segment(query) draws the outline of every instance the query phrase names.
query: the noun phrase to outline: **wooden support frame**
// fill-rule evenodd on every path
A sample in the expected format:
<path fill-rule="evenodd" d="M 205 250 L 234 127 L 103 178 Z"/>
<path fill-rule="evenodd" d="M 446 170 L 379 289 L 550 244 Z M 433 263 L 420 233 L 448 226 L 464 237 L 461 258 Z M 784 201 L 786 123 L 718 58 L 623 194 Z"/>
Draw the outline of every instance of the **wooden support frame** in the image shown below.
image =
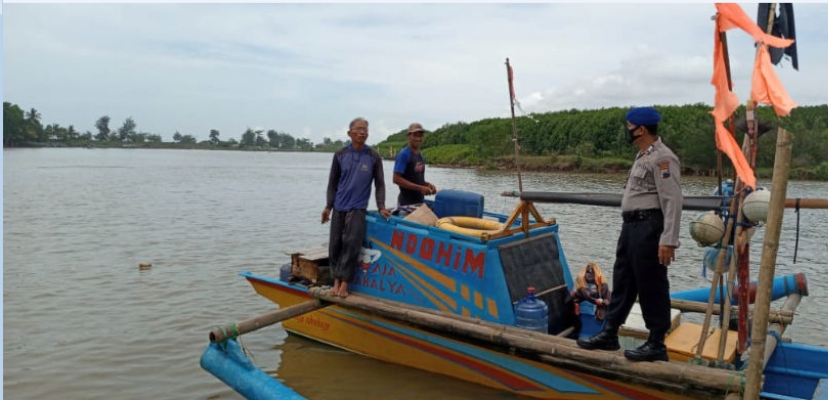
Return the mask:
<path fill-rule="evenodd" d="M 509 216 L 505 222 L 502 230 L 482 236 L 481 239 L 485 241 L 490 239 L 494 239 L 509 236 L 522 231 L 528 237 L 530 229 L 554 225 L 556 224 L 556 219 L 545 220 L 531 201 L 521 200 Z M 519 216 L 521 219 L 520 227 L 512 227 Z M 529 222 L 530 215 L 536 220 L 533 224 Z"/>

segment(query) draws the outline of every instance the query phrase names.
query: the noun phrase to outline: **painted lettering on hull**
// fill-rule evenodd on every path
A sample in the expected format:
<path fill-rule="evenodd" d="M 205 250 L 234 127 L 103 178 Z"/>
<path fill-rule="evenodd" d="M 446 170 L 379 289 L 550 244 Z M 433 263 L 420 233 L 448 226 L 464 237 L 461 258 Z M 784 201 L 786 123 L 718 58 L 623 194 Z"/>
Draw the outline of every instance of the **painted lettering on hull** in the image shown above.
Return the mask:
<path fill-rule="evenodd" d="M 330 328 L 330 324 L 321 320 L 317 318 L 312 315 L 300 315 L 295 317 L 296 321 L 303 324 L 326 331 Z"/>
<path fill-rule="evenodd" d="M 403 285 L 399 280 L 399 277 L 396 272 L 393 265 L 385 264 L 381 264 L 377 262 L 370 267 L 355 275 L 351 282 L 351 284 L 381 291 L 397 295 L 406 295 L 406 291 Z"/>
<path fill-rule="evenodd" d="M 391 239 L 391 247 L 412 256 L 445 269 L 451 269 L 482 279 L 484 273 L 486 251 L 475 252 L 473 249 L 445 241 L 438 241 L 429 237 L 421 237 L 417 234 L 394 230 Z"/>

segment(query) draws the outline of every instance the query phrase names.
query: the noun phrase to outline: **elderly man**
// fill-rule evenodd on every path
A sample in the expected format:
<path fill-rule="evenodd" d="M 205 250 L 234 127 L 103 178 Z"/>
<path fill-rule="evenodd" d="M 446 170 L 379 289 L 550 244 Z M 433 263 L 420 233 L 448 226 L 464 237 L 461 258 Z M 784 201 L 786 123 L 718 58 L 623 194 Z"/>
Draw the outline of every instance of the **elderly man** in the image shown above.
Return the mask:
<path fill-rule="evenodd" d="M 329 248 L 329 259 L 334 280 L 334 284 L 331 294 L 335 296 L 348 297 L 348 284 L 352 280 L 359 263 L 359 257 L 366 231 L 367 206 L 371 195 L 371 183 L 374 182 L 376 192 L 375 197 L 379 212 L 387 219 L 391 213 L 385 208 L 385 190 L 382 160 L 378 152 L 366 144 L 368 136 L 368 122 L 363 118 L 356 118 L 350 123 L 348 135 L 352 141 L 334 154 L 328 182 L 326 206 L 322 213 L 322 224 L 331 221 Z"/>
<path fill-rule="evenodd" d="M 620 348 L 617 334 L 619 327 L 625 322 L 637 296 L 649 335 L 647 342 L 636 349 L 624 351 L 625 357 L 633 361 L 669 361 L 664 340 L 670 325 L 670 301 L 667 268 L 674 259 L 678 240 L 683 199 L 681 188 L 679 160 L 657 135 L 661 115 L 652 107 L 639 107 L 628 111 L 626 129 L 628 142 L 640 148 L 625 185 L 621 204 L 623 223 L 616 251 L 616 259 L 613 269 L 613 300 L 610 305 L 604 329 L 592 337 L 578 340 L 577 344 L 584 349 L 616 350 Z"/>

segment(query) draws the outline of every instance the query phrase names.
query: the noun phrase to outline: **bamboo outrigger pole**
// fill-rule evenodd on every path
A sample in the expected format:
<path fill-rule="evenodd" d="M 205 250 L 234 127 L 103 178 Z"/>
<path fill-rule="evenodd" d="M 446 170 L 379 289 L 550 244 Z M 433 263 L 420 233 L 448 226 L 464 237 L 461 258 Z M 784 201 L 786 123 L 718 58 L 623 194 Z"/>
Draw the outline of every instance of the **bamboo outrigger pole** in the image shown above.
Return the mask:
<path fill-rule="evenodd" d="M 332 303 L 325 303 L 318 299 L 314 299 L 282 309 L 278 309 L 274 311 L 236 323 L 225 325 L 221 327 L 215 327 L 209 334 L 209 339 L 211 343 L 219 343 L 228 339 L 232 339 L 241 335 L 247 333 L 257 330 L 284 320 L 292 318 L 330 305 Z"/>
<path fill-rule="evenodd" d="M 763 244 L 755 305 L 754 319 L 752 329 L 749 366 L 746 378 L 745 399 L 758 399 L 763 383 L 762 374 L 765 363 L 765 344 L 768 327 L 768 315 L 770 306 L 772 285 L 782 224 L 793 140 L 793 135 L 779 127 L 778 134 L 771 194 L 766 228 Z"/>

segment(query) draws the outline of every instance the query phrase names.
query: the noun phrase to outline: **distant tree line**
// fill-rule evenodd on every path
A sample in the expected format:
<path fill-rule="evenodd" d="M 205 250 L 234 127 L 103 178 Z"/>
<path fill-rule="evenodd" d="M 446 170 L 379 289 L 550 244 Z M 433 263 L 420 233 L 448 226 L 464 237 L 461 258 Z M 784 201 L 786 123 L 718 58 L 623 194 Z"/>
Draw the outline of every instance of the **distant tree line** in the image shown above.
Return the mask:
<path fill-rule="evenodd" d="M 288 133 L 272 130 L 255 130 L 248 128 L 240 136 L 239 140 L 232 138 L 222 142 L 220 131 L 211 128 L 207 140 L 198 142 L 194 136 L 176 131 L 172 136 L 172 142 L 164 142 L 161 135 L 138 131 L 136 123 L 132 117 L 126 118 L 121 126 L 113 131 L 110 127 L 111 118 L 107 115 L 102 116 L 95 121 L 96 133 L 88 131 L 81 133 L 72 126 L 64 127 L 56 123 L 43 126 L 41 113 L 34 108 L 24 112 L 18 105 L 8 102 L 3 102 L 4 126 L 3 147 L 40 146 L 81 146 L 96 145 L 105 146 L 142 145 L 146 147 L 226 148 L 265 150 L 273 149 L 295 151 L 334 151 L 345 145 L 341 140 L 333 141 L 329 138 L 324 138 L 322 143 L 316 144 L 306 138 L 295 138 Z"/>
<path fill-rule="evenodd" d="M 164 143 L 160 135 L 138 131 L 136 122 L 130 117 L 116 130 L 110 130 L 110 116 L 102 116 L 94 123 L 97 133 L 77 131 L 73 126 L 63 127 L 56 123 L 43 126 L 41 114 L 34 108 L 25 111 L 15 104 L 4 102 L 4 147 L 41 145 L 82 146 L 87 145 L 192 148 L 225 148 L 260 150 L 306 151 L 335 151 L 344 145 L 343 141 L 324 138 L 322 143 L 315 143 L 305 138 L 296 138 L 285 132 L 247 128 L 239 137 L 223 141 L 218 130 L 210 130 L 208 140 L 199 142 L 191 135 L 174 132 L 171 143 Z M 518 117 L 516 122 L 521 156 L 534 157 L 543 161 L 572 156 L 576 169 L 583 163 L 600 169 L 609 166 L 613 169 L 625 168 L 637 150 L 626 142 L 624 127 L 627 108 L 612 107 L 593 110 L 571 110 L 532 114 Z M 756 111 L 761 124 L 765 125 L 767 133 L 760 136 L 757 157 L 757 172 L 772 168 L 775 155 L 776 127 L 783 127 L 794 134 L 792 170 L 798 178 L 828 180 L 828 105 L 796 107 L 789 117 L 777 118 L 770 107 L 761 107 Z M 514 156 L 512 126 L 510 118 L 488 118 L 469 123 L 465 122 L 448 123 L 425 136 L 422 148 L 430 162 L 459 165 L 488 165 Z M 704 104 L 678 106 L 657 106 L 663 117 L 658 133 L 679 157 L 686 174 L 714 175 L 717 169 L 717 151 L 711 107 Z M 384 156 L 391 157 L 408 143 L 404 128 L 375 146 Z M 737 143 L 742 144 L 745 110 L 742 106 L 735 114 L 735 120 L 741 120 L 736 129 Z M 723 156 L 723 167 L 732 171 L 728 158 Z"/>

